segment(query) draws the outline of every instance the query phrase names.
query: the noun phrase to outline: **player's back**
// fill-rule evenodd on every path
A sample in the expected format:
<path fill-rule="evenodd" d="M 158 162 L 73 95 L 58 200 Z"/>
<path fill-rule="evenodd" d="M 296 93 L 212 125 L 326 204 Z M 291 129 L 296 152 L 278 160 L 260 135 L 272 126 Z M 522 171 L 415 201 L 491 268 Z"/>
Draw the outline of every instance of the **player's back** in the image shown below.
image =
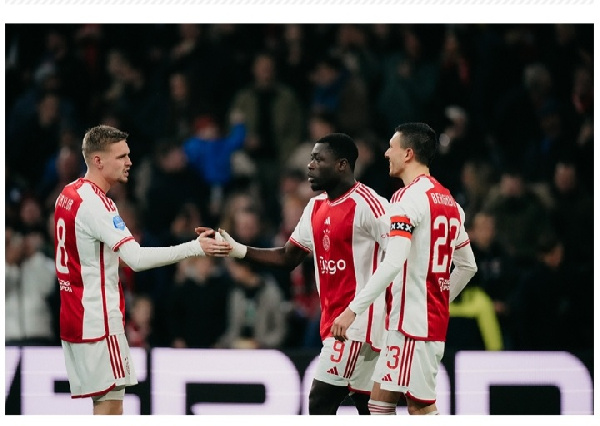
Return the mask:
<path fill-rule="evenodd" d="M 397 203 L 403 213 L 407 216 L 414 227 L 410 252 L 407 259 L 406 267 L 396 278 L 391 288 L 392 300 L 388 306 L 389 314 L 388 327 L 393 330 L 399 330 L 412 337 L 425 340 L 445 340 L 449 316 L 449 279 L 453 253 L 458 239 L 464 238 L 464 214 L 448 190 L 433 178 L 429 176 L 422 175 L 405 188 L 394 194 L 391 201 L 393 206 Z M 392 206 L 392 214 L 396 214 L 397 210 Z"/>

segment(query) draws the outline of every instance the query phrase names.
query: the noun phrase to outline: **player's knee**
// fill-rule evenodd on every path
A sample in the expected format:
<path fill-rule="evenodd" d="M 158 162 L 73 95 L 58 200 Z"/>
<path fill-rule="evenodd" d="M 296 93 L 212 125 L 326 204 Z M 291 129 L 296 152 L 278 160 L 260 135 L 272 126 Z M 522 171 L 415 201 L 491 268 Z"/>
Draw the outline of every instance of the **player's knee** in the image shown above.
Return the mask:
<path fill-rule="evenodd" d="M 407 410 L 409 415 L 428 415 L 439 414 L 437 408 L 435 404 L 424 405 L 424 404 L 409 403 L 407 406 Z"/>
<path fill-rule="evenodd" d="M 371 415 L 368 405 L 368 403 L 371 395 L 359 393 L 354 393 L 351 397 L 355 405 L 359 415 Z"/>
<path fill-rule="evenodd" d="M 309 415 L 332 415 L 336 414 L 338 406 L 337 404 L 321 392 L 311 392 L 309 395 Z"/>
<path fill-rule="evenodd" d="M 309 415 L 335 415 L 342 401 L 348 393 L 348 389 L 345 387 L 334 386 L 318 381 L 314 381 L 309 394 Z"/>

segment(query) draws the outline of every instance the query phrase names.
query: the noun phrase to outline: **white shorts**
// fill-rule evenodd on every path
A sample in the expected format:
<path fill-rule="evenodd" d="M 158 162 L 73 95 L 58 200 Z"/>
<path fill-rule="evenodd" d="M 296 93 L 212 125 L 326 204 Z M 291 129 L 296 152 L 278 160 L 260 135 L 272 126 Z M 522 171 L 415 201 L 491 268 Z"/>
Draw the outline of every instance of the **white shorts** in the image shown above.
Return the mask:
<path fill-rule="evenodd" d="M 315 379 L 335 386 L 346 386 L 352 391 L 363 393 L 370 393 L 373 385 L 372 376 L 379 353 L 373 350 L 368 343 L 350 340 L 344 342 L 338 341 L 333 337 L 329 337 L 323 342 L 323 346 L 320 353 L 315 375 Z"/>
<path fill-rule="evenodd" d="M 103 395 L 116 387 L 134 385 L 138 383 L 134 367 L 130 355 L 129 347 L 124 333 L 110 336 L 100 341 L 87 343 L 74 343 L 62 341 L 62 345 L 65 358 L 65 363 L 70 386 L 71 398 L 77 398 L 90 397 Z"/>
<path fill-rule="evenodd" d="M 436 377 L 439 370 L 439 366 L 444 353 L 445 343 L 438 341 L 425 341 L 415 340 L 397 331 L 387 331 L 386 336 L 386 344 L 378 361 L 373 376 L 373 381 L 380 383 L 380 387 L 385 390 L 404 393 L 406 397 L 418 402 L 431 405 L 436 399 Z"/>

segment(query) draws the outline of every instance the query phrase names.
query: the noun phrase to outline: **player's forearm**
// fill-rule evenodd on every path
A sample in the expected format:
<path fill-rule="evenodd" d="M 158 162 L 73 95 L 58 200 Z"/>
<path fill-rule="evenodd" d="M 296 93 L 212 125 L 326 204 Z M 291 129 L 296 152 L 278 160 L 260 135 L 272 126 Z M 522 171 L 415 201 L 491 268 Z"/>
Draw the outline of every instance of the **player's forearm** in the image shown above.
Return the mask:
<path fill-rule="evenodd" d="M 245 258 L 263 264 L 274 266 L 283 267 L 288 269 L 292 269 L 300 263 L 296 263 L 290 256 L 286 255 L 286 251 L 284 247 L 270 248 L 265 248 L 249 247 L 248 245 Z"/>
<path fill-rule="evenodd" d="M 142 271 L 147 269 L 169 265 L 180 261 L 188 257 L 205 255 L 197 239 L 192 241 L 169 247 L 140 247 L 138 243 L 134 241 L 126 242 L 119 250 L 120 256 L 125 263 L 136 272 Z"/>
<path fill-rule="evenodd" d="M 349 304 L 349 308 L 358 315 L 366 310 L 371 304 L 387 287 L 401 270 L 405 262 L 409 252 L 411 244 L 411 240 L 407 238 L 397 237 L 392 239 L 388 244 L 384 261 L 381 262 L 363 289 L 358 293 L 353 301 Z"/>
<path fill-rule="evenodd" d="M 380 264 L 375 272 L 371 277 L 364 288 L 360 291 L 353 301 L 349 305 L 350 310 L 351 310 L 358 315 L 365 311 L 373 302 L 387 287 L 393 280 L 400 270 L 400 269 L 384 261 Z"/>
<path fill-rule="evenodd" d="M 460 293 L 468 283 L 477 271 L 476 263 L 473 252 L 469 244 L 468 245 L 459 249 L 455 250 L 453 257 L 453 262 L 455 267 L 450 276 L 450 302 L 452 302 Z"/>

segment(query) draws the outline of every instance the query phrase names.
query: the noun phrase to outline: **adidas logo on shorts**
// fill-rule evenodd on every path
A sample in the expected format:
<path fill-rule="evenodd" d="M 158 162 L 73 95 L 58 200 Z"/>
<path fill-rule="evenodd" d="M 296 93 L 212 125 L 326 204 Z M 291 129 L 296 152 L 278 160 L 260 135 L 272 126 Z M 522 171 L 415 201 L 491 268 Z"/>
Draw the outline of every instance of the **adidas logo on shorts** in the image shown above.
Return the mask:
<path fill-rule="evenodd" d="M 327 373 L 332 374 L 337 376 L 338 375 L 339 375 L 336 367 L 335 366 L 333 367 L 327 371 Z"/>
<path fill-rule="evenodd" d="M 381 380 L 383 382 L 391 382 L 392 380 L 391 375 L 389 374 L 385 375 Z"/>

